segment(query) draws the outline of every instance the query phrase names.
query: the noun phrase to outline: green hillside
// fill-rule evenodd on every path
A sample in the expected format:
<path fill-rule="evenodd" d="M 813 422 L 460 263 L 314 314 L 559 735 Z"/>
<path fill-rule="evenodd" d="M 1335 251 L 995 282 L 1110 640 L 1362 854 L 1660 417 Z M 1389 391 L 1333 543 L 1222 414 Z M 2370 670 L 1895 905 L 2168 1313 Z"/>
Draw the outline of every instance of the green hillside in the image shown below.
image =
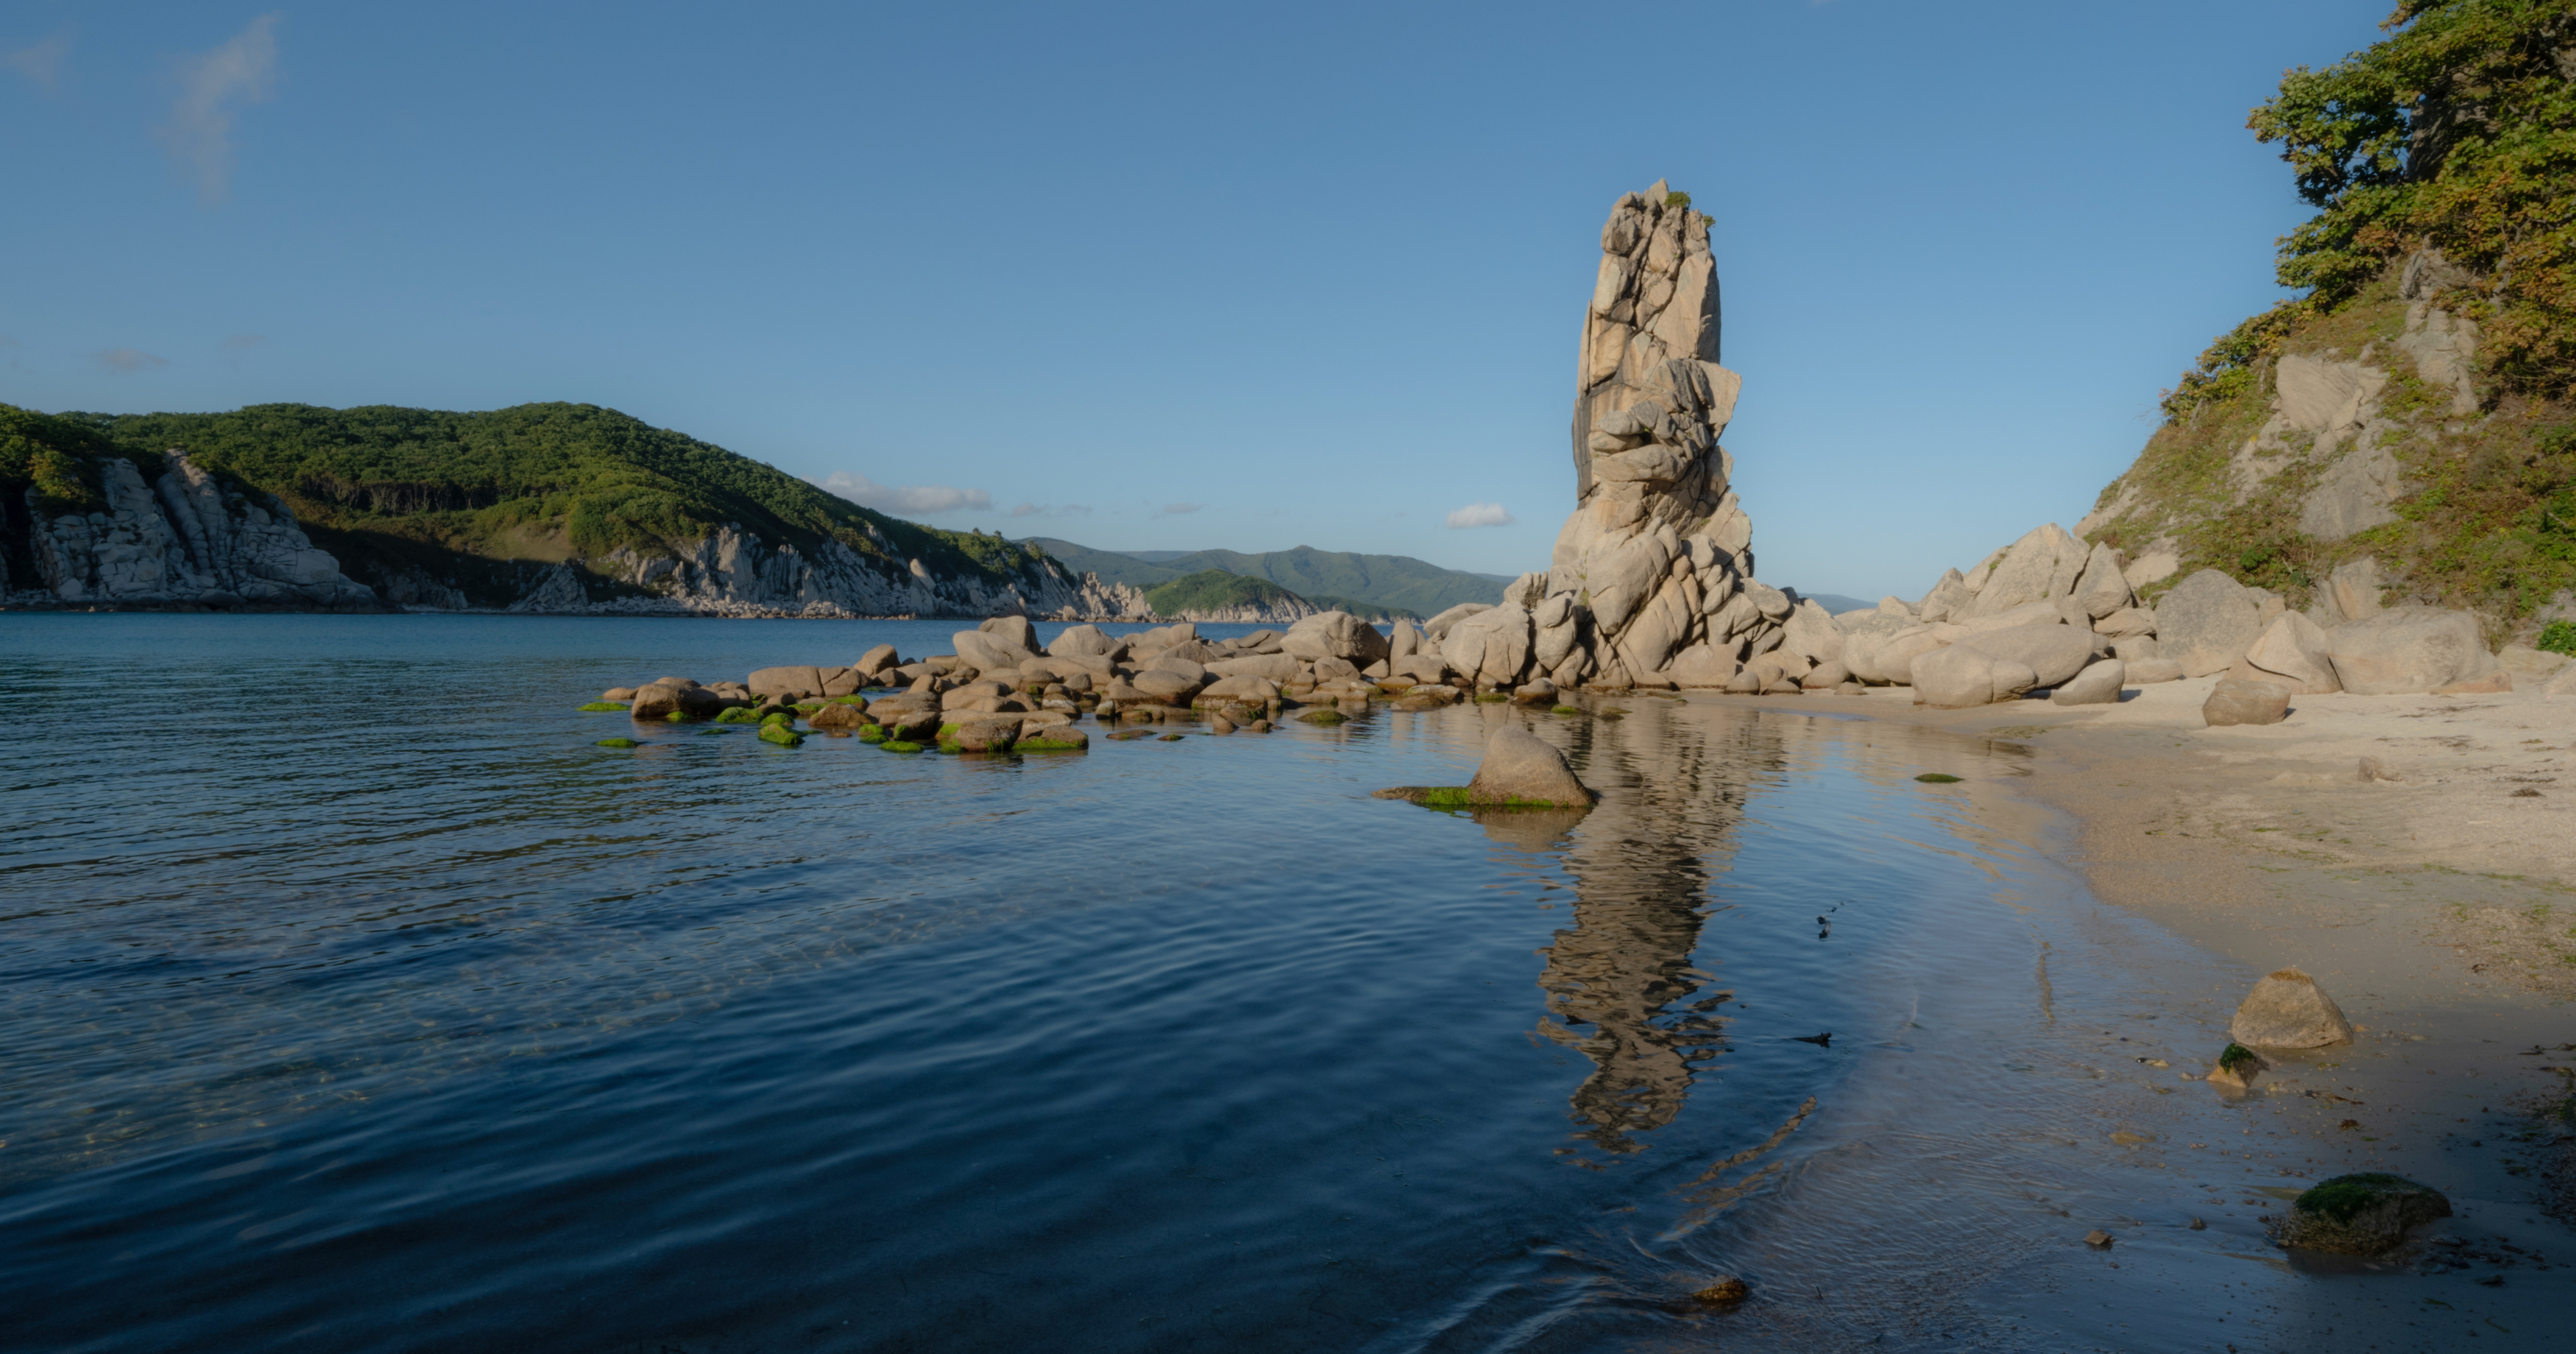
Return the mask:
<path fill-rule="evenodd" d="M 2576 61 L 2576 5 L 2566 0 L 2408 0 L 2385 24 L 2389 37 L 2323 70 L 2293 69 L 2248 122 L 2261 141 L 2278 142 L 2316 216 L 2279 242 L 2278 278 L 2301 294 L 2223 334 L 2163 398 L 2164 421 L 2130 469 L 2102 492 L 2088 534 L 2136 555 L 2175 557 L 2165 583 L 2213 567 L 2307 604 L 2336 566 L 2370 555 L 2402 596 L 2482 612 L 2500 639 L 2576 583 L 2576 211 L 2576 90 L 2564 72 Z M 2358 428 L 2298 428 L 2285 412 L 2284 363 L 2293 358 L 2363 391 Z M 2436 349 L 2465 335 L 2474 357 L 2460 364 Z M 2339 493 L 2348 510 L 2330 526 L 2316 506 Z"/>
<path fill-rule="evenodd" d="M 1239 606 L 1270 606 L 1304 599 L 1266 580 L 1242 576 L 1211 568 L 1168 581 L 1147 590 L 1146 598 L 1157 615 L 1171 617 L 1194 611 L 1204 612 Z"/>
<path fill-rule="evenodd" d="M 1252 554 L 1223 550 L 1206 550 L 1149 562 L 1130 555 L 1095 549 L 1059 539 L 1038 537 L 1027 541 L 1076 571 L 1096 571 L 1104 581 L 1132 584 L 1147 589 L 1209 568 L 1272 582 L 1326 607 L 1339 602 L 1384 609 L 1391 613 L 1428 616 L 1462 602 L 1499 603 L 1504 579 L 1443 568 L 1413 557 L 1321 551 L 1301 546 L 1291 550 Z"/>
<path fill-rule="evenodd" d="M 552 403 L 466 413 L 375 406 L 340 410 L 293 404 L 251 406 L 227 413 L 118 415 L 67 413 L 51 422 L 87 436 L 84 456 L 111 450 L 150 459 L 165 448 L 185 447 L 196 462 L 280 497 L 319 547 L 334 553 L 350 576 L 372 584 L 389 572 L 418 567 L 456 577 L 469 598 L 487 604 L 509 600 L 516 565 L 598 557 L 623 548 L 647 556 L 668 555 L 729 522 L 772 543 L 810 547 L 828 538 L 897 570 L 916 557 L 935 573 L 1000 578 L 1034 566 L 1042 555 L 993 535 L 928 528 L 865 509 L 758 461 L 597 406 Z M 630 590 L 594 578 L 593 595 Z"/>

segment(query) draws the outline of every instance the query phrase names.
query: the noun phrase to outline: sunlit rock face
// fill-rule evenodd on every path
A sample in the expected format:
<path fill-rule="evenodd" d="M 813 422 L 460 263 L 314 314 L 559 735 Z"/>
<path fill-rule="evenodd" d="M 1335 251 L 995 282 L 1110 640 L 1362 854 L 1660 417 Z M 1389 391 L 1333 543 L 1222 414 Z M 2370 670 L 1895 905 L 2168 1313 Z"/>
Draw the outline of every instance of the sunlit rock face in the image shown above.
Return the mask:
<path fill-rule="evenodd" d="M 1661 181 L 1617 201 L 1603 229 L 1596 284 L 1583 321 L 1571 431 L 1577 506 L 1560 531 L 1547 572 L 1525 575 L 1506 591 L 1505 606 L 1528 612 L 1533 660 L 1525 677 L 1545 676 L 1559 686 L 1726 685 L 1750 662 L 1775 648 L 1795 599 L 1754 582 L 1750 519 L 1730 488 L 1731 460 L 1718 443 L 1734 411 L 1741 378 L 1719 364 L 1719 288 L 1707 236 L 1708 219 Z"/>

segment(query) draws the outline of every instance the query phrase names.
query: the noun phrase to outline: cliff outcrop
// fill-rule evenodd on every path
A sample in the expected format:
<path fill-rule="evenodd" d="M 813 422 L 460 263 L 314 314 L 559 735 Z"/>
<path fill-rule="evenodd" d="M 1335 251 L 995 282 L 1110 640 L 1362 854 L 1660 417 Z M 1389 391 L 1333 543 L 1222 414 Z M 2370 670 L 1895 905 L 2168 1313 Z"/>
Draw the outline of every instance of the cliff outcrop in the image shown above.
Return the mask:
<path fill-rule="evenodd" d="M 1500 608 L 1453 608 L 1424 627 L 1449 668 L 1496 687 L 1542 677 L 1557 687 L 1794 682 L 1824 659 L 1792 641 L 1832 629 L 1822 610 L 1755 579 L 1750 518 L 1730 486 L 1732 462 L 1719 443 L 1736 403 L 1741 378 L 1720 364 L 1719 284 L 1707 239 L 1708 218 L 1662 181 L 1616 202 L 1600 236 L 1601 255 L 1581 331 L 1571 431 L 1576 505 L 1557 538 L 1548 570 L 1524 575 L 1506 588 Z"/>
<path fill-rule="evenodd" d="M 8 509 L 0 543 L 0 587 L 10 605 L 499 610 L 525 613 L 827 617 L 913 615 L 1126 618 L 1152 615 L 1140 588 L 1107 583 L 993 535 L 936 530 L 871 512 L 747 458 L 597 408 L 560 404 L 464 415 L 414 410 L 261 406 L 224 415 L 48 416 L 0 405 L 0 498 Z"/>
<path fill-rule="evenodd" d="M 133 460 L 104 457 L 96 462 L 98 506 L 86 511 L 52 512 L 42 493 L 32 487 L 24 491 L 28 515 L 23 550 L 34 577 L 2 579 L 15 601 L 94 606 L 173 604 L 230 609 L 247 606 L 271 609 L 377 611 L 385 608 L 373 590 L 344 576 L 331 554 L 316 548 L 276 500 L 221 481 L 174 452 L 150 484 Z"/>

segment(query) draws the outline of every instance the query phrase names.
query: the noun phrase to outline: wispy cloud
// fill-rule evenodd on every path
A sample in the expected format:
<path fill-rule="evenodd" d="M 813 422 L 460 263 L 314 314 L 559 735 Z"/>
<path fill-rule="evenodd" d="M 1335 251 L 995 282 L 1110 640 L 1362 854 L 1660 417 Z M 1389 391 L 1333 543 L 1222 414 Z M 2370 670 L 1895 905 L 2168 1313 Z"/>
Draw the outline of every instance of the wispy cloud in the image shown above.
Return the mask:
<path fill-rule="evenodd" d="M 170 365 L 167 359 L 130 348 L 112 348 L 93 353 L 93 360 L 113 374 L 129 374 L 158 369 Z"/>
<path fill-rule="evenodd" d="M 1206 506 L 1200 503 L 1186 502 L 1165 503 L 1155 515 L 1159 516 L 1192 514 L 1200 511 Z"/>
<path fill-rule="evenodd" d="M 235 334 L 221 340 L 220 347 L 232 351 L 243 351 L 263 345 L 269 341 L 266 336 L 255 334 Z"/>
<path fill-rule="evenodd" d="M 1516 520 L 1503 505 L 1493 502 L 1478 502 L 1456 509 L 1446 515 L 1445 524 L 1450 529 L 1463 529 L 1514 525 Z"/>
<path fill-rule="evenodd" d="M 905 515 L 926 515 L 968 510 L 989 510 L 992 506 L 992 496 L 985 490 L 940 485 L 894 486 L 880 484 L 864 476 L 837 471 L 817 484 L 829 492 L 878 510 Z"/>
<path fill-rule="evenodd" d="M 160 135 L 178 168 L 196 179 L 202 204 L 216 206 L 227 200 L 236 153 L 231 138 L 235 105 L 266 101 L 273 93 L 277 61 L 274 31 L 281 15 L 270 13 L 253 20 L 247 28 L 220 46 L 183 63 L 179 76 L 181 92 Z"/>
<path fill-rule="evenodd" d="M 0 61 L 41 88 L 51 91 L 56 86 L 63 61 L 71 48 L 71 40 L 67 31 L 60 31 L 33 46 L 8 52 Z"/>
<path fill-rule="evenodd" d="M 1089 516 L 1094 510 L 1090 505 L 1078 504 L 1046 505 L 1024 502 L 1010 509 L 1008 516 L 1015 517 L 1054 516 Z"/>

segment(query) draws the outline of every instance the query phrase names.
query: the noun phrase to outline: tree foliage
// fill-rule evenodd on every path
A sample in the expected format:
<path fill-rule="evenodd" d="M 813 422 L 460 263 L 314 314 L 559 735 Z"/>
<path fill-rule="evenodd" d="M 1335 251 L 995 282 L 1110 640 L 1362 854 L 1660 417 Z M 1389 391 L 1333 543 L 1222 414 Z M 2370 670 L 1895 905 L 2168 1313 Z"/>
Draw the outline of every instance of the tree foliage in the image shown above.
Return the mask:
<path fill-rule="evenodd" d="M 2303 294 L 2223 335 L 2164 400 L 2167 414 L 2177 419 L 2241 386 L 2302 316 L 2330 313 L 2411 253 L 2433 249 L 2478 280 L 2454 287 L 2445 302 L 2480 321 L 2482 365 L 2502 388 L 2555 399 L 2576 386 L 2576 81 L 2576 0 L 2405 0 L 2382 26 L 2389 37 L 2324 69 L 2296 68 L 2286 73 L 2275 96 L 2251 112 L 2248 125 L 2262 143 L 2280 145 L 2302 199 L 2320 210 L 2280 241 L 2277 278 Z"/>

